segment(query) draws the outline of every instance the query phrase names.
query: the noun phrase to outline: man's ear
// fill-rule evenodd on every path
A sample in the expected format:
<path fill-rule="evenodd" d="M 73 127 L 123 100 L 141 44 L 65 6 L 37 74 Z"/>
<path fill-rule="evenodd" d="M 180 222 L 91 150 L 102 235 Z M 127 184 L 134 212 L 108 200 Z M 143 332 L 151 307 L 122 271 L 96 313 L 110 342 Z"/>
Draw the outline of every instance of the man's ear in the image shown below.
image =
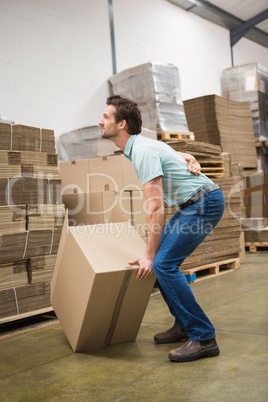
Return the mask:
<path fill-rule="evenodd" d="M 127 128 L 127 124 L 126 120 L 121 120 L 119 124 L 119 128 L 122 129 L 126 129 Z"/>

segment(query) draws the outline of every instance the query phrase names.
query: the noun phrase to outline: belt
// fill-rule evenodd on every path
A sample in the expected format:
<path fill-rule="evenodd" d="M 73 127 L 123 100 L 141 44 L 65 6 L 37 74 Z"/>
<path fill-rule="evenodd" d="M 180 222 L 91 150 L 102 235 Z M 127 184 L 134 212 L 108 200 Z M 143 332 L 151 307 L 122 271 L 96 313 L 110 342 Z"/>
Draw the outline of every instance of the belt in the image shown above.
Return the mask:
<path fill-rule="evenodd" d="M 209 193 L 216 190 L 221 189 L 220 185 L 218 184 L 212 184 L 211 186 L 204 188 L 200 190 L 196 193 L 188 200 L 184 203 L 178 206 L 182 209 L 183 209 L 193 204 L 200 199 L 205 195 L 204 192 Z"/>

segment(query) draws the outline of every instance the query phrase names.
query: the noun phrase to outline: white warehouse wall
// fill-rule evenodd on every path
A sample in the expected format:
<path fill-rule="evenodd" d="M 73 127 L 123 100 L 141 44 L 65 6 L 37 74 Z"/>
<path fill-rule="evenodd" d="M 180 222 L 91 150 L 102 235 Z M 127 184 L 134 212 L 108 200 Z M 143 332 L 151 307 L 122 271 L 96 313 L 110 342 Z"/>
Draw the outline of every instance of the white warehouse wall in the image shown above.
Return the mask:
<path fill-rule="evenodd" d="M 18 123 L 54 129 L 56 137 L 66 131 L 89 125 L 97 125 L 100 118 L 109 92 L 108 79 L 112 74 L 112 63 L 108 5 L 108 0 L 0 0 L 0 7 L 0 114 Z M 228 31 L 216 25 L 183 10 L 164 0 L 113 0 L 117 71 L 150 61 L 155 61 L 172 63 L 179 68 L 183 100 L 209 94 L 222 94 L 220 78 L 223 69 L 231 67 L 231 55 Z M 233 52 L 235 65 L 256 62 L 268 64 L 268 49 L 243 38 L 235 46 Z"/>
<path fill-rule="evenodd" d="M 73 128 L 82 127 L 88 124 L 95 124 L 103 105 L 103 100 L 107 96 L 108 88 L 107 77 L 111 76 L 111 54 L 109 21 L 107 0 L 0 0 L 0 66 L 1 70 L 0 79 L 0 114 L 18 123 L 54 129 L 56 134 Z"/>

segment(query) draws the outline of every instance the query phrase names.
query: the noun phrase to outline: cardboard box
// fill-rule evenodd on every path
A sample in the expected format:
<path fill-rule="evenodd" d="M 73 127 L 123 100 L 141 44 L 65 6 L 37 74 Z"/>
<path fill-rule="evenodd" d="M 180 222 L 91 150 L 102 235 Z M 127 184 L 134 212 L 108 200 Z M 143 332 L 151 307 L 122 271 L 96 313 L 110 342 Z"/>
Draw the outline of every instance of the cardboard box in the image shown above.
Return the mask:
<path fill-rule="evenodd" d="M 103 224 L 68 227 L 66 218 L 64 225 L 51 285 L 51 303 L 74 352 L 79 352 L 98 348 L 108 345 L 132 341 L 136 339 L 155 281 L 155 275 L 143 280 L 136 280 L 137 269 L 127 265 L 129 261 L 144 255 L 146 245 L 134 229 L 129 223 Z"/>
<path fill-rule="evenodd" d="M 130 161 L 122 154 L 118 155 L 115 155 L 99 157 L 88 159 L 84 159 L 73 161 L 65 161 L 59 162 L 59 168 L 62 185 L 62 194 L 67 194 L 88 192 L 105 191 L 135 190 L 143 188 L 141 181 L 137 177 L 136 173 Z"/>
<path fill-rule="evenodd" d="M 90 224 L 90 225 L 102 223 L 131 222 L 131 205 L 130 192 L 128 191 L 124 192 L 104 191 L 100 192 L 95 192 L 79 194 L 67 194 L 63 195 L 63 202 L 68 210 L 69 224 L 71 226 Z"/>
<path fill-rule="evenodd" d="M 132 220 L 132 224 L 141 237 L 146 237 L 147 235 L 147 205 L 143 190 L 138 190 L 134 191 L 131 191 L 131 200 Z"/>
<path fill-rule="evenodd" d="M 106 156 L 97 158 L 93 158 L 89 160 L 90 177 L 90 187 L 91 191 L 106 191 L 111 190 L 115 191 L 128 190 L 135 190 L 143 188 L 141 181 L 137 177 L 136 173 L 132 164 L 123 154 L 118 155 Z"/>
<path fill-rule="evenodd" d="M 79 160 L 69 161 L 65 161 L 59 162 L 59 170 L 62 186 L 62 195 L 68 194 L 72 194 L 76 193 L 78 194 L 90 191 L 89 170 L 89 159 L 81 159 Z"/>

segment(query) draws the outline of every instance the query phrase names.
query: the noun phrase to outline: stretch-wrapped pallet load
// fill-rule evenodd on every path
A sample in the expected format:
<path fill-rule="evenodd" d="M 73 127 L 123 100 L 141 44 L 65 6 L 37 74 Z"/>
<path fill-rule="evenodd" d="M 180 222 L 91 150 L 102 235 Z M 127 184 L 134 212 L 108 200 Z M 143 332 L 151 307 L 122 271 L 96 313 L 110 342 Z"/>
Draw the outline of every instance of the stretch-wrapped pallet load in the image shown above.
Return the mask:
<path fill-rule="evenodd" d="M 118 149 L 111 141 L 101 138 L 101 126 L 88 126 L 82 128 L 65 133 L 59 136 L 57 143 L 57 150 L 58 156 L 60 161 L 68 160 L 72 160 L 96 157 L 97 156 L 103 156 L 107 155 L 112 154 Z"/>
<path fill-rule="evenodd" d="M 64 133 L 58 137 L 57 144 L 57 152 L 59 161 L 66 161 L 84 159 L 110 155 L 120 151 L 118 147 L 113 142 L 101 137 L 101 126 L 90 126 Z M 157 139 L 157 133 L 153 130 L 142 127 L 141 134 L 146 137 Z"/>
<path fill-rule="evenodd" d="M 258 140 L 262 137 L 268 138 L 268 67 L 257 63 L 250 63 L 223 70 L 222 83 L 223 96 L 231 100 L 245 102 L 250 102 L 250 104 L 253 122 L 255 138 Z"/>
<path fill-rule="evenodd" d="M 221 146 L 223 151 L 231 154 L 232 161 L 240 164 L 244 168 L 257 169 L 257 155 L 255 145 L 255 141 L 249 102 L 237 102 L 215 95 L 209 95 L 184 101 L 185 111 L 189 129 L 194 132 L 196 141 L 202 141 Z"/>
<path fill-rule="evenodd" d="M 65 214 L 65 207 L 62 202 L 61 191 L 61 182 L 58 169 L 58 158 L 55 152 L 55 140 L 53 130 L 42 129 L 23 125 L 0 123 L 0 306 L 0 319 L 4 320 L 13 316 L 21 317 L 22 314 L 30 314 L 41 309 L 51 308 L 49 284 L 51 279 Z"/>
<path fill-rule="evenodd" d="M 112 86 L 112 91 L 114 95 L 121 95 L 135 100 L 138 104 L 142 113 L 143 126 L 157 132 L 189 132 L 185 115 L 182 99 L 179 72 L 178 68 L 174 65 L 154 62 L 150 62 L 131 68 L 124 70 L 108 79 Z"/>

